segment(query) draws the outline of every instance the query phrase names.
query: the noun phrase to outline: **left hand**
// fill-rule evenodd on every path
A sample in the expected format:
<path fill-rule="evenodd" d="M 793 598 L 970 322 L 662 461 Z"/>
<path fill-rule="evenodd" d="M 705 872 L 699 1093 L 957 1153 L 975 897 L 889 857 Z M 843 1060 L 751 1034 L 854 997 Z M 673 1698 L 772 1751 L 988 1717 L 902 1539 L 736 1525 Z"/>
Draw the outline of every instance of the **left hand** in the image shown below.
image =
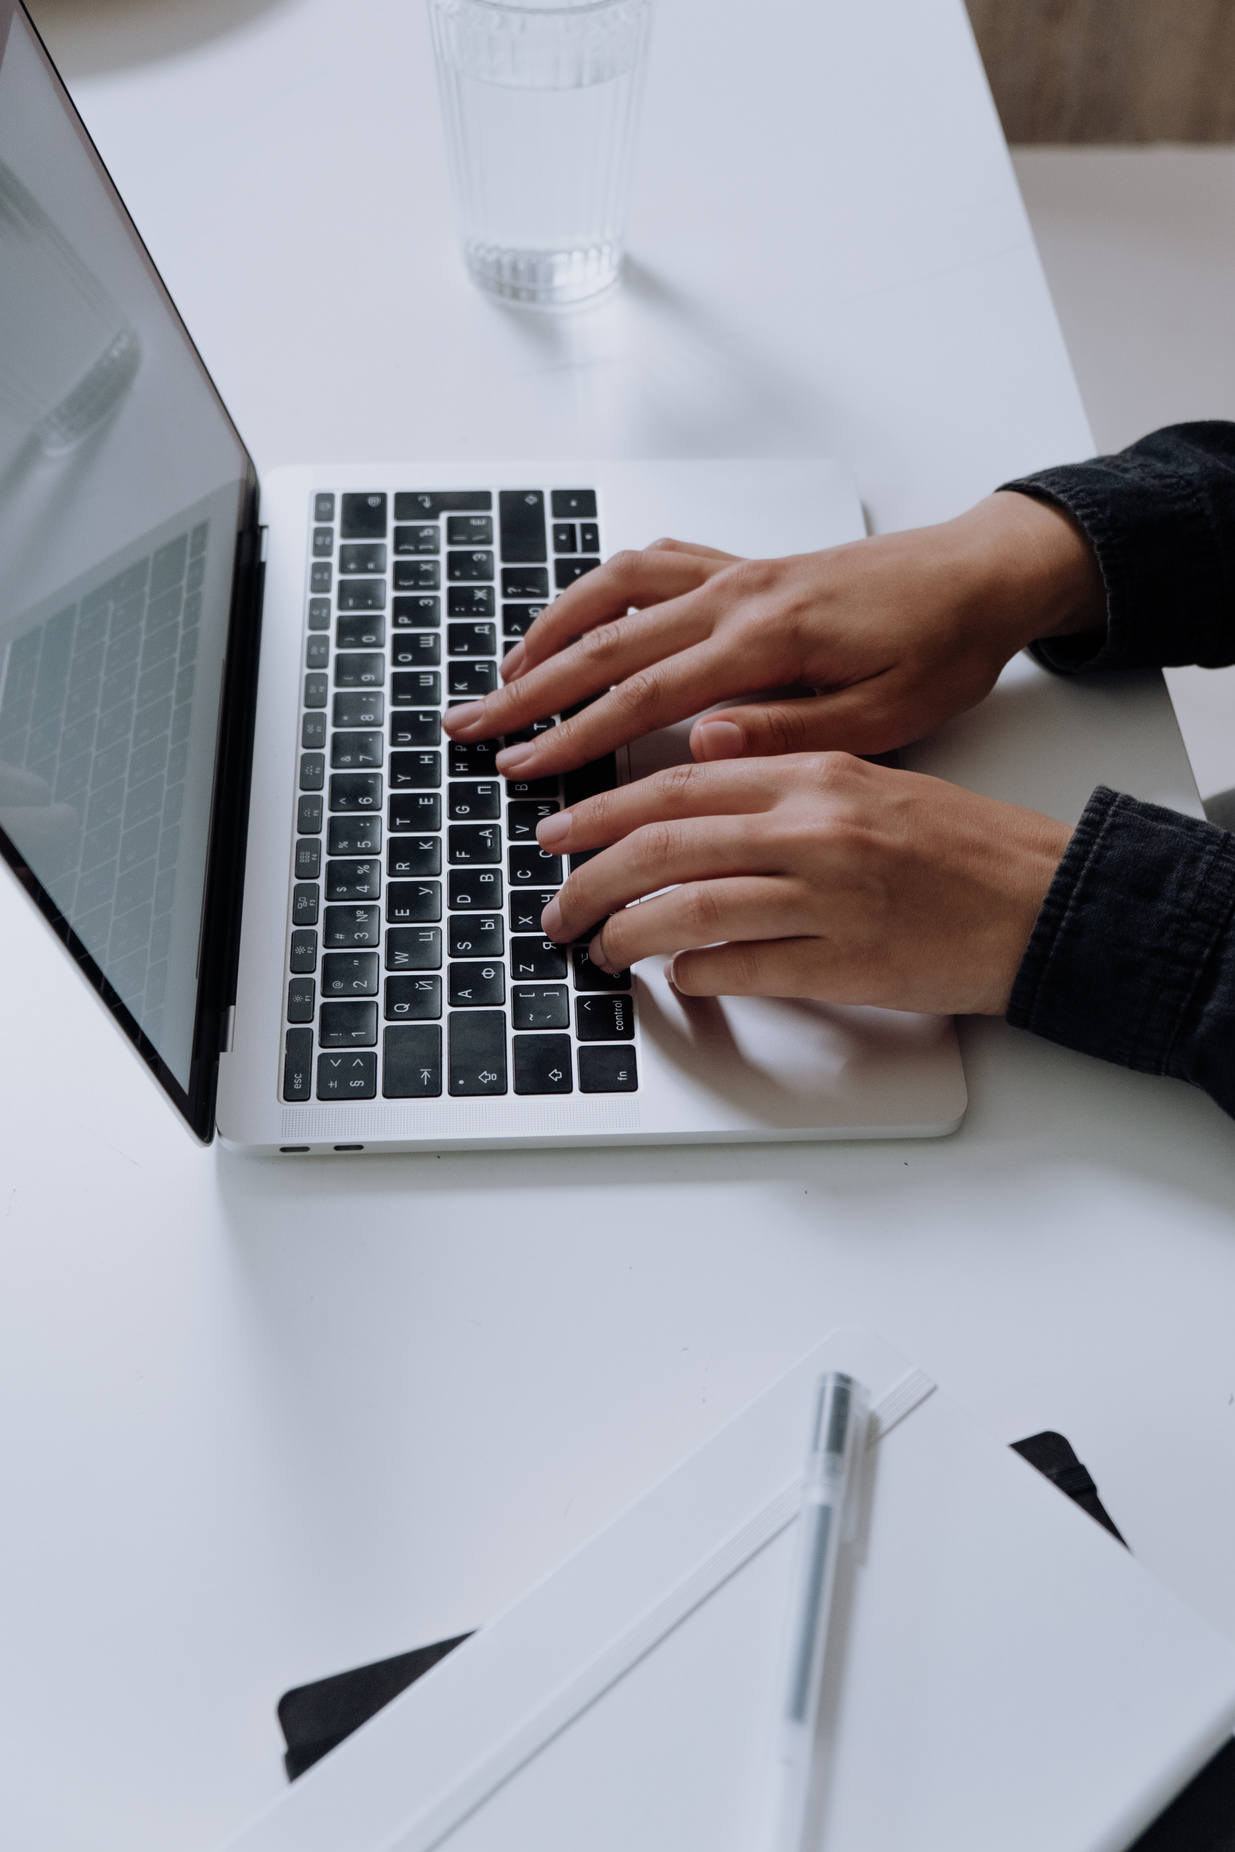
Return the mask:
<path fill-rule="evenodd" d="M 1003 1014 L 1040 907 L 1072 831 L 1050 818 L 921 775 L 883 768 L 838 752 L 681 765 L 544 819 L 536 832 L 542 847 L 556 854 L 608 846 L 571 876 L 543 914 L 543 930 L 552 940 L 568 941 L 603 919 L 589 954 L 605 970 L 616 971 L 652 954 L 673 954 L 672 981 L 683 994 L 797 997 L 925 1012 Z"/>

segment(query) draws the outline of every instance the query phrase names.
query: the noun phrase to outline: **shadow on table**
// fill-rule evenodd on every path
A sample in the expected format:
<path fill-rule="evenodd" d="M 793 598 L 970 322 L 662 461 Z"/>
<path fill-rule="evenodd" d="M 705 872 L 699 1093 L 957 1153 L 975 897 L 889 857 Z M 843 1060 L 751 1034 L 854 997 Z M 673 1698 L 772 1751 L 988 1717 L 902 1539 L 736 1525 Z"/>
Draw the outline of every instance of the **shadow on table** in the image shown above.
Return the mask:
<path fill-rule="evenodd" d="M 245 26 L 252 21 L 287 4 L 289 0 L 28 0 L 29 10 L 63 77 L 70 79 L 120 69 L 182 54 Z"/>

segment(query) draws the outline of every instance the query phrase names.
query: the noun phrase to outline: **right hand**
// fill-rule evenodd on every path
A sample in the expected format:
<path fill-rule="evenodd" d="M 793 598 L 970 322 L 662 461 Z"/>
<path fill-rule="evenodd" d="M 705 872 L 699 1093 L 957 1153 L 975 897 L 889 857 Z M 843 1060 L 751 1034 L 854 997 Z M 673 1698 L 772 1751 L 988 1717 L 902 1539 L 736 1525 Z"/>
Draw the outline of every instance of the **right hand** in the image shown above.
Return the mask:
<path fill-rule="evenodd" d="M 502 666 L 507 685 L 483 700 L 449 710 L 442 723 L 451 738 L 468 741 L 508 734 L 587 699 L 592 704 L 556 727 L 497 755 L 498 771 L 524 780 L 568 770 L 665 725 L 768 688 L 806 687 L 808 697 L 766 699 L 705 713 L 692 730 L 691 751 L 701 760 L 832 749 L 870 755 L 902 746 L 983 699 L 1010 657 L 1033 638 L 1102 627 L 1106 602 L 1097 563 L 1083 534 L 1057 509 L 1013 492 L 999 492 L 954 521 L 789 558 L 752 561 L 672 541 L 616 556 L 554 600 Z"/>

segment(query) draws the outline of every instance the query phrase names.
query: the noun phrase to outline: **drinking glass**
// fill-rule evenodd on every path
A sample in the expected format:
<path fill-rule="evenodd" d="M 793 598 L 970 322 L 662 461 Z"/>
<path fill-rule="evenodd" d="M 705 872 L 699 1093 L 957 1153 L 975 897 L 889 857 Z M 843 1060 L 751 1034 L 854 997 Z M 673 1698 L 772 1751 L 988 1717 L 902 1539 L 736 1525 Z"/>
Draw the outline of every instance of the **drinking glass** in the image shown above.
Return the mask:
<path fill-rule="evenodd" d="M 620 276 L 632 150 L 650 23 L 651 0 L 593 0 L 589 5 L 560 0 L 429 0 L 449 159 L 465 260 L 475 282 L 500 298 L 545 306 L 561 306 L 584 300 L 614 285 Z"/>

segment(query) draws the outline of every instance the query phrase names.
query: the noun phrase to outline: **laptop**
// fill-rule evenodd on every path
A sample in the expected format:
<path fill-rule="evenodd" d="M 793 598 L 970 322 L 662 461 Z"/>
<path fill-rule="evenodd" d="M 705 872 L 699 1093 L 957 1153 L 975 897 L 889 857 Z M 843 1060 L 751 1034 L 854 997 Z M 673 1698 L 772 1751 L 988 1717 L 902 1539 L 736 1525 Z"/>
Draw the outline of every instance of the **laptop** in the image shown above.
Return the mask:
<path fill-rule="evenodd" d="M 754 555 L 797 553 L 861 536 L 864 517 L 849 473 L 834 461 L 507 461 L 277 469 L 259 483 L 255 468 L 22 6 L 0 0 L 0 851 L 193 1134 L 280 1156 L 515 1145 L 939 1135 L 956 1128 L 965 1108 L 964 1080 L 950 1020 L 781 999 L 689 1000 L 673 992 L 657 959 L 614 977 L 540 933 L 540 913 L 570 869 L 536 844 L 536 823 L 555 809 L 687 757 L 687 722 L 559 778 L 519 784 L 496 775 L 497 742 L 452 745 L 440 729 L 444 709 L 497 686 L 500 660 L 551 598 L 613 551 L 671 532 Z"/>

